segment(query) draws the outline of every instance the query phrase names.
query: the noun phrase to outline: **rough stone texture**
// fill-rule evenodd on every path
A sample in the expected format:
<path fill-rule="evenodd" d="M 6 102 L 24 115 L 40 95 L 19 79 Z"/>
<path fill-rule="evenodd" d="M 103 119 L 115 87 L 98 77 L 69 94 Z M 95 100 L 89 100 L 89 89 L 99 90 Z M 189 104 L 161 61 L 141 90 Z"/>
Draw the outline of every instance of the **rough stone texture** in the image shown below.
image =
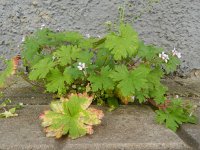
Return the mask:
<path fill-rule="evenodd" d="M 63 29 L 80 31 L 84 34 L 88 33 L 95 36 L 98 34 L 102 36 L 105 32 L 104 22 L 110 20 L 116 20 L 118 16 L 118 12 L 117 7 L 123 4 L 123 0 L 72 0 L 47 0 L 43 1 L 35 0 L 0 0 L 0 52 L 3 56 L 10 57 L 20 51 L 17 47 L 21 42 L 22 36 L 30 33 L 39 28 L 41 24 L 45 23 L 49 27 L 56 29 Z M 175 45 L 183 54 L 182 59 L 183 63 L 181 67 L 184 71 L 195 68 L 200 68 L 200 61 L 199 63 L 200 55 L 199 51 L 200 43 L 200 4 L 199 0 L 160 0 L 160 3 L 154 5 L 153 9 L 148 13 L 143 14 L 135 23 L 135 27 L 139 33 L 141 38 L 145 40 L 148 43 L 152 43 L 163 47 L 167 50 L 171 50 Z M 138 15 L 140 11 L 144 11 L 148 0 L 143 0 L 139 1 L 135 0 L 130 0 L 131 6 L 127 12 L 129 19 Z M 2 68 L 2 62 L 0 62 L 0 68 Z"/>
<path fill-rule="evenodd" d="M 49 139 L 45 137 L 39 124 L 38 115 L 44 110 L 48 109 L 47 103 L 48 104 L 52 98 L 52 95 L 44 94 L 42 89 L 34 88 L 27 82 L 20 78 L 13 77 L 15 78 L 9 80 L 9 87 L 4 89 L 5 97 L 10 98 L 14 104 L 21 102 L 33 106 L 27 106 L 19 112 L 19 117 L 0 120 L 0 149 L 42 149 L 81 149 L 142 149 L 191 149 L 187 145 L 191 146 L 194 149 L 200 149 L 200 124 L 195 125 L 189 124 L 185 124 L 178 130 L 177 135 L 168 129 L 161 125 L 156 124 L 154 120 L 154 113 L 148 106 L 128 106 L 122 107 L 112 112 L 106 112 L 103 124 L 95 128 L 95 134 L 91 136 L 87 136 L 74 141 L 64 138 L 60 140 Z M 199 89 L 200 81 L 200 77 L 196 72 L 194 76 L 186 79 L 180 78 L 168 79 L 163 81 L 169 88 L 168 95 L 172 96 L 177 95 L 190 99 L 198 106 L 196 113 L 200 121 L 200 87 Z"/>
<path fill-rule="evenodd" d="M 3 100 L 8 98 L 12 100 L 12 104 L 14 105 L 15 104 L 22 103 L 26 105 L 26 104 L 31 105 L 48 105 L 53 98 L 53 95 L 48 93 L 45 93 L 45 89 L 40 87 L 36 87 L 32 85 L 24 80 L 22 79 L 24 78 L 14 76 L 14 77 L 11 78 L 16 78 L 16 79 L 11 82 L 11 80 L 9 86 L 3 90 L 4 96 Z M 16 80 L 17 78 L 17 81 L 14 81 Z"/>
<path fill-rule="evenodd" d="M 187 78 L 187 79 L 180 78 L 176 77 L 178 78 L 164 80 L 162 81 L 164 85 L 165 84 L 168 88 L 168 94 L 171 95 L 175 96 L 177 95 L 181 97 L 196 99 L 197 99 L 196 103 L 199 107 L 200 105 L 200 101 L 197 100 L 200 98 L 200 77 Z"/>
<path fill-rule="evenodd" d="M 47 106 L 38 106 L 27 106 L 19 112 L 19 116 L 15 118 L 5 119 L 0 119 L 0 136 L 1 134 L 0 143 L 0 149 L 13 149 L 17 150 L 28 149 L 38 149 L 42 150 L 49 149 L 47 150 L 54 149 L 60 150 L 64 149 L 73 150 L 99 149 L 98 150 L 125 149 L 129 150 L 134 149 L 143 149 L 141 150 L 150 149 L 154 150 L 159 149 L 166 149 L 179 150 L 190 149 L 176 134 L 163 126 L 159 125 L 154 122 L 154 113 L 149 107 L 145 106 L 129 106 L 121 107 L 115 111 L 111 112 L 106 112 L 105 117 L 101 125 L 96 127 L 95 128 L 95 132 L 92 136 L 87 136 L 74 140 L 67 139 L 66 137 L 59 140 L 55 140 L 51 138 L 46 138 L 43 132 L 39 122 L 38 117 L 40 113 L 48 108 Z"/>
<path fill-rule="evenodd" d="M 194 148 L 199 149 L 200 149 L 200 124 L 196 125 L 189 124 L 185 124 L 181 126 L 180 131 L 180 135 L 181 133 L 186 136 L 185 138 L 187 142 L 188 139 L 188 144 L 191 145 L 189 144 L 193 145 Z M 200 108 L 199 106 L 196 112 L 197 115 L 199 120 L 200 120 Z"/>
<path fill-rule="evenodd" d="M 169 89 L 169 94 L 172 95 L 178 95 L 182 97 L 184 97 L 184 99 L 188 99 L 192 101 L 196 106 L 197 104 L 197 109 L 195 112 L 195 113 L 198 118 L 199 122 L 197 125 L 189 124 L 183 124 L 178 132 L 178 135 L 188 144 L 193 146 L 195 150 L 196 149 L 200 149 L 200 85 L 200 78 L 199 74 L 196 74 L 196 76 L 191 76 L 191 78 L 183 79 L 180 78 L 170 79 L 163 81 L 168 87 Z"/>
<path fill-rule="evenodd" d="M 184 138 L 186 143 L 193 146 L 194 148 L 199 149 L 200 149 L 200 98 L 195 98 L 197 99 L 192 99 L 192 101 L 198 105 L 197 110 L 195 112 L 196 116 L 197 115 L 199 122 L 197 125 L 190 124 L 186 124 L 182 125 L 178 133 L 180 137 L 183 137 Z"/>

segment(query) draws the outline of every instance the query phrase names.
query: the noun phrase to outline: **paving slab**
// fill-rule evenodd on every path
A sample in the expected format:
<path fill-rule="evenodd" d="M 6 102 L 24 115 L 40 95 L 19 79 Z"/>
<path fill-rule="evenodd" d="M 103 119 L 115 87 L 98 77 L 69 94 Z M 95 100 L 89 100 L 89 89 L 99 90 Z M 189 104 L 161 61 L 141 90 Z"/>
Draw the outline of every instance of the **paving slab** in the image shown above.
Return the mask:
<path fill-rule="evenodd" d="M 197 105 L 197 109 L 195 113 L 198 118 L 199 121 L 197 125 L 191 124 L 183 124 L 178 132 L 178 135 L 188 144 L 194 147 L 194 149 L 200 149 L 200 79 L 199 75 L 198 77 L 193 76 L 193 77 L 185 79 L 179 78 L 164 80 L 163 79 L 163 83 L 169 88 L 169 95 L 178 95 L 182 97 L 183 97 L 183 99 L 191 100 L 193 104 Z"/>
<path fill-rule="evenodd" d="M 183 124 L 180 129 L 178 133 L 180 137 L 182 137 L 188 145 L 194 146 L 192 147 L 195 149 L 196 149 L 200 150 L 200 107 L 197 107 L 197 109 L 195 113 L 198 118 L 199 121 L 197 125 L 191 124 Z M 200 104 L 197 102 L 200 102 L 200 99 L 193 99 L 191 100 L 195 102 L 193 103 L 197 103 Z"/>
<path fill-rule="evenodd" d="M 200 125 L 185 124 L 177 131 L 178 135 L 172 132 L 164 127 L 159 125 L 154 122 L 154 113 L 148 106 L 126 106 L 126 108 L 122 107 L 113 112 L 107 112 L 102 125 L 96 128 L 96 131 L 94 135 L 85 137 L 74 141 L 64 138 L 60 140 L 57 140 L 46 138 L 38 120 L 38 116 L 43 110 L 48 108 L 48 105 L 52 99 L 52 95 L 50 94 L 44 93 L 44 89 L 34 87 L 29 83 L 19 77 L 10 80 L 7 88 L 4 89 L 5 98 L 9 98 L 12 100 L 12 104 L 16 104 L 20 102 L 34 106 L 26 106 L 26 108 L 20 111 L 20 116 L 15 118 L 3 119 L 0 120 L 0 135 L 2 135 L 0 139 L 0 150 L 3 149 L 190 149 L 189 145 L 195 149 L 200 149 Z M 169 88 L 169 95 L 178 95 L 191 100 L 198 106 L 200 106 L 200 78 L 192 78 L 186 79 L 176 78 L 174 79 L 168 79 L 163 81 Z M 199 107 L 196 113 L 200 120 L 200 112 Z"/>
<path fill-rule="evenodd" d="M 178 95 L 182 97 L 186 97 L 195 98 L 200 97 L 200 77 L 196 78 L 192 77 L 194 78 L 186 78 L 186 79 L 175 77 L 177 78 L 171 79 L 166 79 L 161 81 L 167 86 L 169 91 L 167 92 L 171 95 Z"/>
<path fill-rule="evenodd" d="M 3 90 L 4 96 L 3 100 L 4 99 L 8 98 L 12 100 L 12 104 L 16 104 L 20 103 L 32 105 L 48 105 L 52 99 L 53 95 L 51 94 L 45 93 L 45 89 L 43 88 L 34 86 L 27 82 L 22 78 L 21 77 L 17 77 L 15 76 L 16 79 L 10 79 L 13 81 L 10 81 L 9 86 L 4 89 Z M 16 80 L 17 78 L 17 82 Z"/>
<path fill-rule="evenodd" d="M 112 112 L 105 111 L 105 116 L 101 125 L 96 127 L 93 135 L 89 135 L 75 140 L 71 140 L 66 137 L 59 140 L 55 140 L 52 138 L 47 138 L 43 132 L 38 117 L 40 113 L 49 107 L 45 105 L 35 105 L 33 106 L 27 106 L 23 109 L 19 111 L 19 116 L 14 118 L 4 119 L 0 119 L 0 150 L 21 150 L 25 149 L 48 150 L 54 149 L 59 150 L 65 149 L 70 150 L 112 150 L 121 149 L 126 150 L 138 149 L 145 150 L 149 149 L 154 150 L 166 150 L 164 149 L 178 150 L 191 149 L 188 145 L 183 142 L 175 133 L 161 125 L 156 124 L 154 120 L 154 112 L 147 106 L 139 106 L 135 105 L 131 106 L 122 106 L 118 109 Z"/>

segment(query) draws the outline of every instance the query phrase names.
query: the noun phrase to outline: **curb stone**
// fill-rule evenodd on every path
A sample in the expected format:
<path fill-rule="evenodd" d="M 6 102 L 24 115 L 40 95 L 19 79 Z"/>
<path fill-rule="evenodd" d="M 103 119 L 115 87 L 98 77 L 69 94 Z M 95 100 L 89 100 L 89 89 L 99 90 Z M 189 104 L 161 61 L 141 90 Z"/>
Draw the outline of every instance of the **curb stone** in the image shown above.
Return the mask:
<path fill-rule="evenodd" d="M 52 138 L 47 138 L 42 130 L 38 117 L 41 112 L 49 108 L 47 105 L 34 105 L 32 106 L 25 106 L 25 108 L 19 111 L 19 116 L 14 118 L 2 119 L 0 121 L 0 136 L 1 134 L 0 143 L 0 150 L 8 150 L 35 149 L 39 150 L 52 149 L 56 149 L 60 150 L 65 149 L 72 150 L 76 149 L 77 150 L 91 149 L 92 150 L 110 150 L 121 149 L 125 150 L 136 149 L 143 149 L 145 150 L 150 149 L 154 150 L 158 149 L 167 150 L 167 149 L 174 150 L 182 150 L 191 149 L 188 145 L 183 142 L 175 133 L 168 129 L 163 126 L 159 125 L 154 122 L 154 113 L 149 106 L 139 106 L 135 105 L 131 106 L 122 106 L 116 110 L 112 112 L 108 112 L 104 111 L 106 113 L 102 123 L 100 126 L 95 127 L 93 135 L 88 135 L 84 137 L 74 140 L 70 140 L 69 138 L 65 137 L 59 140 L 55 140 Z"/>
<path fill-rule="evenodd" d="M 55 140 L 51 138 L 46 138 L 42 130 L 38 117 L 40 113 L 48 108 L 48 104 L 52 99 L 52 95 L 43 93 L 40 89 L 35 89 L 28 83 L 21 78 L 20 78 L 11 84 L 4 91 L 6 98 L 10 98 L 14 104 L 21 102 L 33 106 L 27 106 L 19 112 L 19 116 L 15 118 L 4 119 L 0 119 L 0 136 L 1 134 L 0 143 L 0 150 L 9 149 L 36 149 L 40 150 L 47 149 L 96 149 L 165 149 L 175 149 L 179 150 L 186 149 L 200 149 L 200 125 L 184 124 L 176 134 L 170 130 L 161 125 L 156 124 L 154 120 L 154 114 L 150 107 L 146 106 L 123 106 L 112 112 L 106 112 L 102 125 L 95 128 L 95 134 L 91 136 L 87 136 L 76 140 L 70 140 L 66 138 L 62 138 L 61 140 Z M 199 86 L 200 82 L 199 78 L 183 79 L 178 78 L 173 80 L 165 80 L 164 82 L 169 88 L 169 94 L 172 95 L 180 94 L 180 96 L 185 97 L 192 100 L 197 106 L 200 106 L 200 97 L 198 97 L 200 90 Z M 197 114 L 200 120 L 200 107 L 198 107 Z"/>
<path fill-rule="evenodd" d="M 183 124 L 180 129 L 177 133 L 186 143 L 195 149 L 199 150 L 200 148 L 200 107 L 200 76 L 192 76 L 191 78 L 187 78 L 185 79 L 179 78 L 171 79 L 163 81 L 168 87 L 169 89 L 169 94 L 174 96 L 177 95 L 178 95 L 184 98 L 184 99 L 191 100 L 193 104 L 197 105 L 197 109 L 195 113 L 198 118 L 199 121 L 197 125 L 191 124 Z"/>
<path fill-rule="evenodd" d="M 178 134 L 187 144 L 191 146 L 195 149 L 196 149 L 200 150 L 200 124 L 198 123 L 197 125 L 191 124 L 183 124 L 181 127 L 179 132 L 178 133 Z M 198 107 L 196 112 L 195 112 L 197 116 L 199 121 L 200 121 L 200 107 Z M 200 102 L 200 98 L 198 101 Z M 195 102 L 197 101 L 196 99 Z M 194 101 L 193 99 L 192 101 Z"/>

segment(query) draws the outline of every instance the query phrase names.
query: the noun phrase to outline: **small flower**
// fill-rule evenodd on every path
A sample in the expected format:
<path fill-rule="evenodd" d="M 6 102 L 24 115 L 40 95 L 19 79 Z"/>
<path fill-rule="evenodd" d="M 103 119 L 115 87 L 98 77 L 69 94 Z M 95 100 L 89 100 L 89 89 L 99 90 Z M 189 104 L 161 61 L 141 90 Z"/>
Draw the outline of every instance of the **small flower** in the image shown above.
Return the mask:
<path fill-rule="evenodd" d="M 134 101 L 135 100 L 135 96 L 131 96 L 131 99 Z"/>
<path fill-rule="evenodd" d="M 177 55 L 177 56 L 180 60 L 181 57 L 181 55 L 180 51 Z"/>
<path fill-rule="evenodd" d="M 23 36 L 21 41 L 24 42 L 25 42 L 25 36 Z"/>
<path fill-rule="evenodd" d="M 20 107 L 21 106 L 25 105 L 23 103 L 19 103 Z"/>
<path fill-rule="evenodd" d="M 169 56 L 163 52 L 159 54 L 159 57 L 165 61 L 167 63 L 169 59 Z"/>
<path fill-rule="evenodd" d="M 181 53 L 177 51 L 176 50 L 175 46 L 174 49 L 172 51 L 172 55 L 175 56 L 177 56 L 180 60 L 181 56 Z"/>
<path fill-rule="evenodd" d="M 58 32 L 62 31 L 58 28 L 58 29 L 55 30 Z"/>
<path fill-rule="evenodd" d="M 99 38 L 101 38 L 101 36 L 99 35 L 96 36 Z"/>
<path fill-rule="evenodd" d="M 56 58 L 55 56 L 52 56 L 52 57 L 53 62 Z"/>
<path fill-rule="evenodd" d="M 43 24 L 42 24 L 40 28 L 41 29 L 42 29 L 47 25 Z"/>
<path fill-rule="evenodd" d="M 179 95 L 175 95 L 175 98 L 179 98 Z"/>
<path fill-rule="evenodd" d="M 83 63 L 79 62 L 77 68 L 80 70 L 84 70 L 86 68 L 85 63 Z"/>
<path fill-rule="evenodd" d="M 86 37 L 89 38 L 91 37 L 90 34 L 86 34 Z"/>

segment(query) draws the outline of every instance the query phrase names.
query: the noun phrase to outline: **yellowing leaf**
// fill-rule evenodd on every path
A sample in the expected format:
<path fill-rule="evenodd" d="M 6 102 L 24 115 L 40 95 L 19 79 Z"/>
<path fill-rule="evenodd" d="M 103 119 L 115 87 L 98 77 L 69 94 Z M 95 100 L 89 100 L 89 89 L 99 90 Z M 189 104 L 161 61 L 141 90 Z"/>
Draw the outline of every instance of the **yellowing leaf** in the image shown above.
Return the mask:
<path fill-rule="evenodd" d="M 92 134 L 93 132 L 92 125 L 97 125 L 101 123 L 101 120 L 103 116 L 103 111 L 92 108 L 88 108 L 91 103 L 92 99 L 92 97 L 87 96 L 85 92 L 84 94 L 73 94 L 68 97 L 68 98 L 64 99 L 61 101 L 52 102 L 50 106 L 51 106 L 51 110 L 47 111 L 45 111 L 43 115 L 39 116 L 42 120 L 42 126 L 46 128 L 45 129 L 47 137 L 52 137 L 59 138 L 63 135 L 67 134 L 73 139 L 83 136 L 88 133 L 88 134 Z"/>
<path fill-rule="evenodd" d="M 20 56 L 16 56 L 14 57 L 10 60 L 6 62 L 7 66 L 7 67 L 4 71 L 0 73 L 0 87 L 3 87 L 5 85 L 6 79 L 15 74 L 16 74 L 17 69 L 19 62 Z"/>

